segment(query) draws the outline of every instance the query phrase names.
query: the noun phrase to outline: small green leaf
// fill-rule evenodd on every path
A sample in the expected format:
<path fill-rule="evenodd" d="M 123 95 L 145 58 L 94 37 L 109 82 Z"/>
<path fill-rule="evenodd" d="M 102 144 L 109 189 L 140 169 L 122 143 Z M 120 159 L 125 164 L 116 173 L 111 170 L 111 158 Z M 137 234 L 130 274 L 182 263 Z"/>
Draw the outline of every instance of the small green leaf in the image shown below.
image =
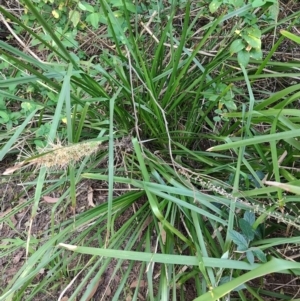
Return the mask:
<path fill-rule="evenodd" d="M 33 38 L 30 43 L 32 45 L 30 46 L 35 46 L 41 44 L 41 41 L 35 38 Z"/>
<path fill-rule="evenodd" d="M 245 48 L 245 44 L 243 40 L 242 39 L 238 39 L 234 41 L 233 41 L 230 47 L 230 53 L 231 55 L 235 53 L 237 53 L 243 49 Z"/>
<path fill-rule="evenodd" d="M 123 11 L 119 10 L 115 11 L 114 10 L 113 14 L 115 17 L 116 18 L 120 18 L 124 15 Z"/>
<path fill-rule="evenodd" d="M 10 115 L 10 120 L 14 122 L 14 124 L 18 124 L 20 120 L 20 118 L 21 118 L 23 114 L 19 111 L 15 112 L 11 112 Z"/>
<path fill-rule="evenodd" d="M 251 36 L 258 38 L 261 38 L 261 30 L 258 28 L 253 26 L 251 27 L 246 29 L 243 33 L 243 34 Z"/>
<path fill-rule="evenodd" d="M 221 117 L 218 116 L 214 116 L 213 118 L 214 122 L 220 122 L 221 121 Z"/>
<path fill-rule="evenodd" d="M 6 124 L 4 123 L 7 123 L 10 119 L 10 117 L 8 113 L 4 111 L 0 111 L 0 118 L 1 116 L 0 123 Z"/>
<path fill-rule="evenodd" d="M 6 123 L 6 127 L 9 132 L 12 128 L 13 124 L 11 120 L 10 120 Z"/>
<path fill-rule="evenodd" d="M 133 3 L 127 2 L 125 2 L 126 9 L 131 12 L 136 13 L 136 7 Z M 125 9 L 124 4 L 122 0 L 114 0 L 112 3 L 114 8 L 115 7 L 116 7 Z"/>
<path fill-rule="evenodd" d="M 84 11 L 88 11 L 93 13 L 94 11 L 94 10 L 93 6 L 85 2 L 83 3 L 84 2 L 79 2 L 78 5 L 79 8 Z"/>
<path fill-rule="evenodd" d="M 261 32 L 258 28 L 254 27 L 250 27 L 252 28 L 248 28 L 242 32 L 242 36 L 245 41 L 252 47 L 257 49 L 261 49 Z"/>
<path fill-rule="evenodd" d="M 248 261 L 251 265 L 254 264 L 254 255 L 252 251 L 248 251 L 247 250 L 246 255 Z"/>
<path fill-rule="evenodd" d="M 239 224 L 242 231 L 245 237 L 250 241 L 252 241 L 254 238 L 254 233 L 255 235 L 253 228 L 252 230 L 252 226 L 249 223 L 249 222 L 242 218 L 242 219 L 239 220 Z"/>
<path fill-rule="evenodd" d="M 49 123 L 45 123 L 47 124 L 41 125 L 39 129 L 37 129 L 36 134 L 35 132 L 37 138 L 40 137 L 48 135 L 50 131 L 51 125 Z"/>
<path fill-rule="evenodd" d="M 65 47 L 69 47 L 76 48 L 78 47 L 78 41 L 76 39 L 76 29 L 75 32 L 66 32 L 62 41 L 62 43 L 63 43 Z"/>
<path fill-rule="evenodd" d="M 265 3 L 266 5 L 267 0 L 254 0 L 252 3 L 252 7 L 255 8 L 263 6 Z"/>
<path fill-rule="evenodd" d="M 237 247 L 237 252 L 243 253 L 248 250 L 248 246 L 240 245 L 238 246 Z"/>
<path fill-rule="evenodd" d="M 234 6 L 236 8 L 240 7 L 244 5 L 245 5 L 245 4 L 244 0 L 230 0 L 229 3 L 230 4 Z"/>
<path fill-rule="evenodd" d="M 219 95 L 215 94 L 209 96 L 209 101 L 215 102 L 214 101 L 219 98 Z"/>
<path fill-rule="evenodd" d="M 236 111 L 237 109 L 237 107 L 234 100 L 227 100 L 225 101 L 224 102 L 224 103 L 227 109 L 231 111 Z"/>
<path fill-rule="evenodd" d="M 254 36 L 248 35 L 243 35 L 243 37 L 248 44 L 252 47 L 258 49 L 262 48 L 261 47 L 261 39 Z"/>
<path fill-rule="evenodd" d="M 69 17 L 71 22 L 72 22 L 74 27 L 76 27 L 78 24 L 80 20 L 80 13 L 77 11 L 71 10 L 69 13 Z"/>
<path fill-rule="evenodd" d="M 46 143 L 41 140 L 34 140 L 34 144 L 38 147 L 40 148 L 44 148 L 46 145 Z"/>
<path fill-rule="evenodd" d="M 137 12 L 136 5 L 135 5 L 132 3 L 128 2 L 124 3 L 126 4 L 126 9 L 129 11 L 133 13 L 136 13 Z"/>
<path fill-rule="evenodd" d="M 265 262 L 263 263 L 267 262 L 267 260 L 266 256 L 263 252 L 262 250 L 257 248 L 258 249 L 253 250 L 254 255 L 262 262 Z"/>
<path fill-rule="evenodd" d="M 278 0 L 275 0 L 273 4 L 269 7 L 269 12 L 272 19 L 276 21 L 278 19 L 279 11 L 280 13 L 279 6 Z"/>
<path fill-rule="evenodd" d="M 265 230 L 264 225 L 260 224 L 255 230 L 255 235 L 258 239 L 262 239 L 263 237 L 264 230 L 264 228 Z"/>
<path fill-rule="evenodd" d="M 21 106 L 25 112 L 31 112 L 35 110 L 36 109 L 36 105 L 34 103 L 26 102 L 22 102 Z"/>
<path fill-rule="evenodd" d="M 217 109 L 213 111 L 217 114 L 222 114 L 224 112 L 220 109 Z"/>
<path fill-rule="evenodd" d="M 239 64 L 245 67 L 247 66 L 249 62 L 250 56 L 249 52 L 245 50 L 243 50 L 237 53 L 239 54 L 237 56 Z"/>
<path fill-rule="evenodd" d="M 262 50 L 261 49 L 257 49 L 253 48 L 254 49 L 251 49 L 250 53 L 250 57 L 257 60 L 262 60 L 263 56 Z"/>
<path fill-rule="evenodd" d="M 100 18 L 99 14 L 97 13 L 91 13 L 91 14 L 87 16 L 86 21 L 90 22 L 91 25 L 96 29 L 97 29 L 99 24 Z"/>
<path fill-rule="evenodd" d="M 212 13 L 216 12 L 221 5 L 222 3 L 222 1 L 217 0 L 213 0 L 209 5 L 209 9 L 211 13 Z"/>
<path fill-rule="evenodd" d="M 229 233 L 230 236 L 234 243 L 239 247 L 243 248 L 245 251 L 248 247 L 248 243 L 243 235 L 234 230 L 230 230 Z M 239 251 L 242 251 L 242 249 L 239 249 Z"/>
<path fill-rule="evenodd" d="M 6 110 L 6 104 L 4 100 L 2 99 L 0 99 L 0 110 Z"/>
<path fill-rule="evenodd" d="M 251 226 L 254 224 L 255 220 L 255 214 L 253 212 L 247 211 L 244 213 L 243 219 L 247 221 Z"/>

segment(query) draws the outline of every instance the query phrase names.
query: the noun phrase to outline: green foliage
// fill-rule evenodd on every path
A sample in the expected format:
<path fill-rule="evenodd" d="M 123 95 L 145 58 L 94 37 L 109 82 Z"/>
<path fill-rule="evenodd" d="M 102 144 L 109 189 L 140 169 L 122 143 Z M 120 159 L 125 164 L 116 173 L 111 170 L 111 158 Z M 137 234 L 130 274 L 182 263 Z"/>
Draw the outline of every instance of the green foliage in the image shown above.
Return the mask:
<path fill-rule="evenodd" d="M 55 33 L 64 46 L 67 48 L 77 49 L 79 45 L 77 39 L 79 33 L 87 38 L 86 28 L 90 26 L 92 30 L 98 29 L 100 25 L 108 25 L 108 20 L 104 13 L 101 3 L 97 0 L 94 6 L 85 1 L 69 1 L 65 3 L 61 2 L 57 2 L 46 0 L 35 2 L 35 7 L 37 10 L 53 29 Z M 113 8 L 114 18 L 113 24 L 116 26 L 120 26 L 124 32 L 127 30 L 128 26 L 124 17 L 125 11 L 132 13 L 136 13 L 141 10 L 141 7 L 133 4 L 129 1 L 114 0 L 106 2 Z M 25 14 L 21 15 L 26 26 L 33 27 L 36 19 L 29 9 L 25 9 Z M 41 31 L 36 34 L 43 40 L 51 43 L 53 47 L 57 47 L 56 43 L 52 39 L 48 32 Z M 31 40 L 30 46 L 38 46 L 39 51 L 46 50 L 45 46 L 38 37 Z M 16 29 L 19 33 L 23 30 L 16 25 Z M 108 37 L 112 37 L 112 35 L 109 31 Z"/>
<path fill-rule="evenodd" d="M 0 246 L 1 252 L 4 256 L 3 252 L 4 254 L 6 249 L 8 251 L 15 250 L 16 250 L 20 248 L 26 248 L 26 246 L 27 242 L 23 240 L 18 237 L 14 238 L 7 238 L 2 239 Z M 28 247 L 28 250 L 30 254 L 33 254 L 37 249 L 37 248 L 39 241 L 38 239 L 32 238 Z"/>
<path fill-rule="evenodd" d="M 216 87 L 212 87 L 203 92 L 204 96 L 212 103 L 215 105 L 217 104 L 218 109 L 215 110 L 215 113 L 219 115 L 214 117 L 213 119 L 216 123 L 222 119 L 226 120 L 223 116 L 223 113 L 225 113 L 229 111 L 235 111 L 237 110 L 237 106 L 236 106 L 234 97 L 234 93 L 231 89 L 232 85 L 228 85 L 228 86 L 222 83 L 220 83 L 215 86 Z"/>
<path fill-rule="evenodd" d="M 237 53 L 238 57 L 238 60 L 241 65 L 246 66 L 248 65 L 250 58 L 252 58 L 256 60 L 262 60 L 263 56 L 262 57 L 261 42 L 261 31 L 256 27 L 251 27 L 247 28 L 241 32 L 237 30 L 236 32 L 240 37 L 241 35 L 242 39 L 238 39 L 236 40 L 231 44 L 230 49 L 231 54 Z"/>
<path fill-rule="evenodd" d="M 18 125 L 20 121 L 30 113 L 36 109 L 37 105 L 33 102 L 27 102 L 25 101 L 21 103 L 21 108 L 10 108 L 7 102 L 5 102 L 5 98 L 0 96 L 0 124 L 5 126 L 7 130 L 11 130 L 14 126 Z"/>
<path fill-rule="evenodd" d="M 255 222 L 255 214 L 249 211 L 244 212 L 244 217 L 239 219 L 239 226 L 242 232 L 242 234 L 234 230 L 230 230 L 229 233 L 232 240 L 237 246 L 237 252 L 241 252 L 246 254 L 247 259 L 250 264 L 254 264 L 254 259 L 255 255 L 261 262 L 266 262 L 267 260 L 265 255 L 260 248 L 251 248 L 251 242 L 257 237 L 262 238 L 258 230 L 254 230 L 253 226 Z"/>
<path fill-rule="evenodd" d="M 238 61 L 241 65 L 245 67 L 248 65 L 250 58 L 257 60 L 262 60 L 263 56 L 261 45 L 261 31 L 259 27 L 262 19 L 264 19 L 265 15 L 256 16 L 258 11 L 253 10 L 259 7 L 264 8 L 264 13 L 270 16 L 269 22 L 276 22 L 279 11 L 275 12 L 275 11 L 278 6 L 278 0 L 262 0 L 255 0 L 250 2 L 253 9 L 239 15 L 240 21 L 238 26 L 235 32 L 241 39 L 236 39 L 231 43 L 230 50 L 231 55 L 237 54 Z M 212 0 L 209 6 L 211 13 L 215 13 L 221 8 L 222 8 L 230 12 L 241 8 L 245 8 L 246 4 L 244 0 L 238 1 L 232 1 Z M 271 11 L 274 14 L 270 14 Z"/>
<path fill-rule="evenodd" d="M 146 279 L 149 300 L 185 300 L 186 281 L 193 281 L 199 297 L 194 300 L 226 300 L 234 290 L 242 301 L 262 293 L 246 281 L 280 271 L 299 276 L 299 265 L 286 259 L 265 258 L 267 251 L 280 257 L 277 249 L 283 246 L 299 244 L 299 228 L 298 199 L 291 194 L 284 195 L 283 190 L 296 193 L 300 173 L 294 158 L 300 155 L 299 134 L 299 111 L 296 107 L 300 92 L 300 85 L 295 82 L 282 89 L 285 80 L 299 77 L 299 63 L 270 61 L 270 57 L 281 44 L 281 37 L 274 45 L 266 58 L 262 58 L 262 33 L 274 33 L 277 2 L 267 1 L 204 1 L 168 1 L 143 1 L 135 5 L 130 1 L 65 2 L 24 0 L 27 9 L 20 19 L 0 7 L 0 12 L 14 23 L 14 29 L 21 36 L 25 31 L 35 52 L 24 52 L 0 40 L 0 53 L 2 60 L 0 117 L 1 123 L 0 160 L 17 153 L 21 159 L 3 177 L 3 182 L 16 177 L 27 191 L 35 192 L 22 203 L 18 194 L 13 200 L 14 206 L 0 219 L 15 232 L 11 217 L 22 209 L 30 212 L 29 229 L 42 212 L 50 227 L 33 235 L 29 233 L 0 245 L 6 256 L 25 247 L 29 255 L 26 262 L 1 292 L 0 300 L 33 300 L 42 292 L 57 293 L 57 282 L 64 287 L 74 284 L 68 293 L 69 300 L 89 299 L 109 268 L 119 280 L 118 287 L 113 293 L 112 300 L 139 300 L 139 286 L 129 287 L 130 276 L 134 270 L 139 284 Z M 106 198 L 100 205 L 88 199 L 90 209 L 77 204 L 81 185 L 93 182 L 100 186 Z M 90 55 L 81 47 L 87 40 L 96 50 Z M 281 82 L 280 88 L 270 91 L 266 82 Z M 42 270 L 50 271 L 42 281 L 36 282 Z M 296 22 L 299 13 L 280 22 Z M 55 202 L 45 204 L 48 196 L 57 195 Z M 281 301 L 290 297 L 283 291 L 278 297 Z M 290 237 L 281 234 L 293 227 Z M 96 43 L 99 28 L 102 44 Z M 154 277 L 158 271 L 161 279 L 158 283 Z M 234 231 L 236 219 L 240 231 Z M 66 220 L 64 212 L 72 212 Z M 232 252 L 234 243 L 238 252 Z M 269 26 L 262 29 L 262 22 Z M 91 32 L 97 32 L 90 40 Z"/>

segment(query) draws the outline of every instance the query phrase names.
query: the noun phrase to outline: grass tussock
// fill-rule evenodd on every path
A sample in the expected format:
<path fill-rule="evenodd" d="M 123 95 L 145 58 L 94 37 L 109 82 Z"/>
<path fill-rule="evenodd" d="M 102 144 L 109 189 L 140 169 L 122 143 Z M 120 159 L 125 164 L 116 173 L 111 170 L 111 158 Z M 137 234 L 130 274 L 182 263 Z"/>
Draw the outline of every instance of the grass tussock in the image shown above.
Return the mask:
<path fill-rule="evenodd" d="M 58 3 L 22 1 L 15 7 L 13 3 L 0 8 L 0 25 L 5 28 L 6 36 L 0 35 L 0 171 L 3 177 L 0 187 L 2 193 L 0 223 L 3 234 L 0 245 L 0 259 L 4 267 L 0 285 L 0 300 L 120 300 L 192 300 L 196 301 L 235 300 L 290 300 L 300 297 L 295 288 L 299 283 L 300 266 L 295 257 L 300 235 L 299 208 L 299 100 L 300 91 L 297 26 L 299 22 L 299 5 L 292 0 L 287 4 L 282 1 L 261 3 L 257 1 L 144 1 L 138 2 L 105 0 Z M 29 154 L 21 163 L 17 161 L 24 153 Z"/>

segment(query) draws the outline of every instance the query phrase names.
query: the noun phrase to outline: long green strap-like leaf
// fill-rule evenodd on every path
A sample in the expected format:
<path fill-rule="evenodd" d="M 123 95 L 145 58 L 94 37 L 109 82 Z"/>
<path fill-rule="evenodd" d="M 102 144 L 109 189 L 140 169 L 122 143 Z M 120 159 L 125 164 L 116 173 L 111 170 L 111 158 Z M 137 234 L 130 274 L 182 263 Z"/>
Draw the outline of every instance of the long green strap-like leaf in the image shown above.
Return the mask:
<path fill-rule="evenodd" d="M 16 142 L 18 138 L 21 134 L 30 121 L 36 113 L 39 110 L 37 109 L 30 113 L 30 114 L 24 121 L 21 126 L 16 129 L 14 134 L 10 139 L 4 146 L 1 150 L 0 153 L 0 161 L 1 161 L 10 149 L 12 145 Z"/>
<path fill-rule="evenodd" d="M 254 264 L 252 265 L 246 262 L 226 259 L 203 257 L 203 265 L 206 267 L 235 269 L 242 270 L 248 270 L 252 271 L 239 277 L 243 280 L 236 279 L 234 283 L 230 282 L 219 287 L 229 286 L 230 290 L 227 288 L 221 290 L 221 292 L 226 291 L 225 294 L 237 287 L 241 284 L 258 277 L 275 272 L 290 273 L 288 270 L 293 270 L 293 273 L 300 274 L 300 263 L 290 262 L 286 260 L 277 259 L 273 258 L 268 262 L 264 264 Z M 98 248 L 77 246 L 68 244 L 60 243 L 58 246 L 78 253 L 108 257 L 112 257 L 118 259 L 137 260 L 143 262 L 153 262 L 167 264 L 190 265 L 195 266 L 199 266 L 199 259 L 195 256 L 164 254 L 141 252 Z M 198 301 L 217 300 L 215 299 L 196 299 Z M 221 296 L 219 292 L 217 296 Z M 212 291 L 218 290 L 217 288 Z"/>
<path fill-rule="evenodd" d="M 208 151 L 216 151 L 227 150 L 231 148 L 235 148 L 243 146 L 252 145 L 259 143 L 263 143 L 277 140 L 293 138 L 300 136 L 300 129 L 296 129 L 298 130 L 292 130 L 279 133 L 272 134 L 259 136 L 252 138 L 247 139 L 233 142 L 226 144 L 221 145 L 214 147 L 208 149 Z"/>
<path fill-rule="evenodd" d="M 260 277 L 269 274 L 287 269 L 294 269 L 292 270 L 299 269 L 300 271 L 300 263 L 292 262 L 280 259 L 272 258 L 269 262 L 263 264 L 249 272 L 243 275 L 241 275 L 237 278 L 208 292 L 197 298 L 193 301 L 215 301 L 229 293 L 234 289 L 252 279 Z"/>

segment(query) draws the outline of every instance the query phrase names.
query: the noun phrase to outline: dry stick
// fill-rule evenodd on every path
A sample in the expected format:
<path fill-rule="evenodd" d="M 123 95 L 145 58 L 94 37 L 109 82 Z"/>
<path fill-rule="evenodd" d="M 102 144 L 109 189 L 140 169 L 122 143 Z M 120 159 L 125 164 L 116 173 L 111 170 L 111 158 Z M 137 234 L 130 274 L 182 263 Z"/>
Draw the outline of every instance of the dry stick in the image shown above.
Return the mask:
<path fill-rule="evenodd" d="M 141 35 L 143 35 L 143 33 L 147 30 L 149 34 L 148 28 L 149 30 L 149 27 L 152 22 L 154 18 L 158 13 L 157 11 L 154 11 L 151 16 L 149 20 L 145 26 L 143 22 L 140 23 L 142 24 L 144 28 L 141 32 Z"/>
<path fill-rule="evenodd" d="M 135 104 L 136 104 L 134 96 L 133 83 L 132 71 L 133 69 L 131 62 L 131 58 L 130 53 L 127 46 L 125 46 L 128 58 L 129 70 L 130 86 L 131 92 L 131 96 L 133 107 L 134 114 L 135 120 L 135 128 L 137 136 L 139 141 L 141 141 L 140 135 L 139 132 L 139 125 L 138 127 L 139 121 L 138 116 Z"/>
<path fill-rule="evenodd" d="M 36 54 L 31 51 L 17 35 L 10 26 L 5 19 L 1 13 L 0 16 L 0 21 L 4 23 L 4 24 L 9 31 L 19 43 L 24 49 L 24 51 L 30 53 L 33 57 L 39 61 L 39 62 L 44 63 Z"/>
<path fill-rule="evenodd" d="M 86 264 L 82 269 L 82 270 L 77 273 L 77 274 L 63 290 L 60 294 L 58 298 L 58 301 L 61 301 L 62 300 L 64 295 L 66 292 L 73 284 L 80 275 L 89 265 L 92 261 L 93 260 L 89 260 Z"/>

